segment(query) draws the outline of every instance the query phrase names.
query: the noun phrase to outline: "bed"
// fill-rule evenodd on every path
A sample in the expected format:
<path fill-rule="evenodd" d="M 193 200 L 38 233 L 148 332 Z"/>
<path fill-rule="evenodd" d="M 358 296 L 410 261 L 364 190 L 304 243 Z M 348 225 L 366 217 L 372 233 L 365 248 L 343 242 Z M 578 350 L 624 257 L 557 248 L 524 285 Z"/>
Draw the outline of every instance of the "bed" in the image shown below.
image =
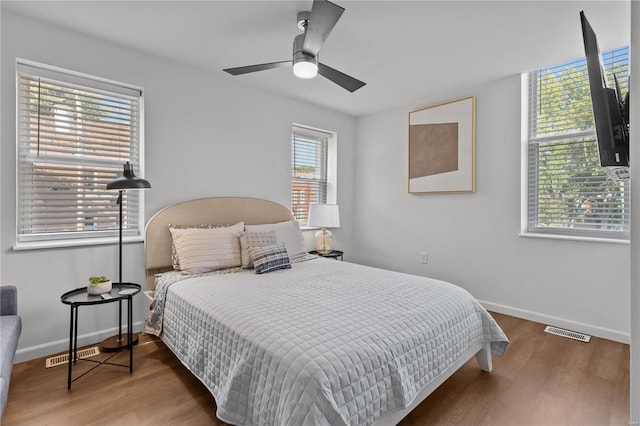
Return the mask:
<path fill-rule="evenodd" d="M 347 425 L 396 424 L 467 361 L 475 356 L 482 370 L 492 371 L 492 355 L 501 355 L 509 344 L 506 336 L 485 309 L 465 289 L 437 280 L 307 255 L 300 229 L 292 230 L 293 217 L 286 207 L 260 198 L 217 197 L 194 200 L 166 207 L 147 223 L 145 241 L 147 288 L 154 296 L 145 331 L 158 335 L 176 356 L 204 384 L 216 399 L 217 417 L 230 424 L 255 425 Z M 214 262 L 214 268 L 201 266 L 201 248 L 185 250 L 182 243 L 215 245 L 217 251 L 208 257 L 225 256 L 228 249 L 236 256 L 250 253 L 254 268 L 247 268 L 243 258 L 240 265 Z M 222 250 L 216 239 L 233 241 L 233 248 Z M 257 238 L 253 245 L 245 245 L 247 237 Z M 228 234 L 236 232 L 238 244 Z"/>

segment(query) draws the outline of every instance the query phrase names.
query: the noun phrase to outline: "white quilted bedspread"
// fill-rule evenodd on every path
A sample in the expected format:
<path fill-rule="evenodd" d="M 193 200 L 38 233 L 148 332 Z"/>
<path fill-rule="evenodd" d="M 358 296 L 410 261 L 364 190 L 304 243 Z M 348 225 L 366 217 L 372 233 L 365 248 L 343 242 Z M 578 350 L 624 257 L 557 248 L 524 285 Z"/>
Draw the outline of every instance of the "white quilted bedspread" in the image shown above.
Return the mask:
<path fill-rule="evenodd" d="M 502 354 L 508 343 L 507 337 L 487 312 L 467 291 L 445 282 L 327 259 L 292 264 L 294 268 L 261 275 L 248 271 L 222 275 L 193 277 L 173 284 L 166 294 L 162 339 L 186 366 L 209 388 L 217 401 L 217 417 L 229 423 L 241 425 L 370 425 L 385 413 L 406 407 L 423 387 L 455 361 L 473 344 L 491 341 L 494 355 Z"/>

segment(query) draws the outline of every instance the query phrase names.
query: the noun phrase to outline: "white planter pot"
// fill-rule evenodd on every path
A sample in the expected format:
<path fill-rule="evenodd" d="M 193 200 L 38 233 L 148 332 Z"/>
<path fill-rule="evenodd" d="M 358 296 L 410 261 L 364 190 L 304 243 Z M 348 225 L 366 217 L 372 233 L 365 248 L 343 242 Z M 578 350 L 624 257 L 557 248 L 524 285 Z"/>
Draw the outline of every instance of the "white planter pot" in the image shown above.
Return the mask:
<path fill-rule="evenodd" d="M 110 292 L 112 288 L 112 282 L 110 281 L 100 283 L 96 284 L 89 284 L 87 288 L 88 294 L 95 295 L 97 295 Z"/>

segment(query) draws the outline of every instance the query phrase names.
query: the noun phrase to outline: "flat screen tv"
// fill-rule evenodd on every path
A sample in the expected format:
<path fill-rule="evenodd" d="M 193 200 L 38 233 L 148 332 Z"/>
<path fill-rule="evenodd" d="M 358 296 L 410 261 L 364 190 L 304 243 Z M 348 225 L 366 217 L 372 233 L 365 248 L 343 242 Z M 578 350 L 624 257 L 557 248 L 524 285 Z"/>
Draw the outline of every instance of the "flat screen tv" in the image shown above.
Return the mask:
<path fill-rule="evenodd" d="M 616 76 L 614 74 L 614 87 L 608 86 L 601 56 L 598 46 L 596 35 L 583 12 L 580 14 L 590 90 L 601 166 L 614 181 L 626 180 L 630 179 L 629 166 L 628 92 L 624 99 L 621 95 Z"/>

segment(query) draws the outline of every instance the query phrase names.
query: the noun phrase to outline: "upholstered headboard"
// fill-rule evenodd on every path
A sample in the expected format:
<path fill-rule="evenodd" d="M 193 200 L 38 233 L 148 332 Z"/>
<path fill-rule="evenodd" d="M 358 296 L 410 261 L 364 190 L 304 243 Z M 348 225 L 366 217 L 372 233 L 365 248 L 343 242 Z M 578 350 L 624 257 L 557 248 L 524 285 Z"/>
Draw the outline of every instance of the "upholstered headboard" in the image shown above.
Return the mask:
<path fill-rule="evenodd" d="M 295 219 L 288 208 L 271 201 L 254 198 L 230 197 L 216 197 L 191 200 L 166 207 L 153 216 L 147 224 L 145 232 L 145 255 L 146 289 L 152 291 L 155 287 L 154 275 L 159 272 L 167 271 L 172 269 L 171 254 L 171 235 L 169 229 L 169 224 L 180 225 L 223 224 L 232 224 L 242 221 L 246 224 L 271 224 Z"/>

